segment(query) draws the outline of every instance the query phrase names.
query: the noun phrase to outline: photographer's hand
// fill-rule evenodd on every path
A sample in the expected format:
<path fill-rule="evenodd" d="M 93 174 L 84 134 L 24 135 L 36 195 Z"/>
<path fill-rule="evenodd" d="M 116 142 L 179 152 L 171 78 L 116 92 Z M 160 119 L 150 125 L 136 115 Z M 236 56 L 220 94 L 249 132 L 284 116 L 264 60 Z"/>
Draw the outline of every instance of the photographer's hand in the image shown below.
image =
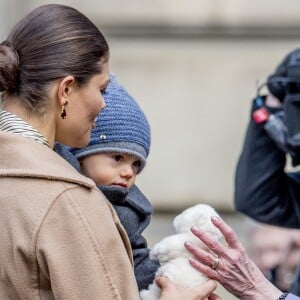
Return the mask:
<path fill-rule="evenodd" d="M 274 108 L 279 108 L 283 105 L 282 104 L 279 100 L 279 99 L 274 96 L 275 95 L 269 94 L 266 97 L 265 104 L 267 107 Z"/>

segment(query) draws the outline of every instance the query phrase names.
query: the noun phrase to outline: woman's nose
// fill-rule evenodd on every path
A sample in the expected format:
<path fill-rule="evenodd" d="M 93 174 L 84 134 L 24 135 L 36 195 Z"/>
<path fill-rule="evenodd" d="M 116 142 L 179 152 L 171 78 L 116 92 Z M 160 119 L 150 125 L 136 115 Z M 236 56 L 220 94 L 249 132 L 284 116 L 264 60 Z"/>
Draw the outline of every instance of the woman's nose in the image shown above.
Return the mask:
<path fill-rule="evenodd" d="M 102 95 L 101 96 L 101 103 L 100 101 L 101 105 L 101 110 L 102 110 L 106 107 L 106 103 Z"/>

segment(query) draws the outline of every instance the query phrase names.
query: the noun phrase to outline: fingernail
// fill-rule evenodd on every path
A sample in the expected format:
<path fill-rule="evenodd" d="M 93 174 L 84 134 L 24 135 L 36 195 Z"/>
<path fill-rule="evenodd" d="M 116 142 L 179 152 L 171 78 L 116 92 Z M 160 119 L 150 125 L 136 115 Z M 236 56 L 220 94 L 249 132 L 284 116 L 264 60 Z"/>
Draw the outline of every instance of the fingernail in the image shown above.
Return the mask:
<path fill-rule="evenodd" d="M 215 222 L 219 222 L 220 220 L 220 218 L 216 216 L 212 216 L 211 219 L 211 220 Z"/>
<path fill-rule="evenodd" d="M 199 228 L 196 226 L 194 226 L 190 229 L 194 232 L 198 232 L 196 233 L 200 232 Z"/>
<path fill-rule="evenodd" d="M 193 246 L 191 245 L 193 244 L 189 241 L 187 241 L 183 244 L 187 247 Z"/>
<path fill-rule="evenodd" d="M 192 258 L 189 258 L 189 261 L 192 266 L 194 264 L 197 263 L 196 259 Z"/>

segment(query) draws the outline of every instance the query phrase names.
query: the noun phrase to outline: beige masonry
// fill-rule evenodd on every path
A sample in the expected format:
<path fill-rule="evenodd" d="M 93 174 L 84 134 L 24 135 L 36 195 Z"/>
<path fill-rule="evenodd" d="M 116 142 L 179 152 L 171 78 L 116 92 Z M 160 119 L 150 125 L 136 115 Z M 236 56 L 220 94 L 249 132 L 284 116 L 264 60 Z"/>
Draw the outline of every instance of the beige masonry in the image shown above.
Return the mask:
<path fill-rule="evenodd" d="M 286 2 L 279 0 L 218 0 L 191 0 L 185 1 L 163 0 L 144 1 L 136 0 L 127 0 L 125 6 L 123 0 L 86 0 L 84 7 L 79 0 L 62 1 L 58 1 L 78 8 L 92 18 L 99 26 L 104 25 L 133 24 L 134 30 L 145 24 L 174 27 L 197 26 L 205 31 L 211 26 L 216 26 L 220 29 L 214 36 L 204 35 L 191 39 L 182 36 L 173 38 L 126 37 L 118 38 L 108 35 L 111 52 L 111 61 L 112 71 L 117 74 L 122 82 L 139 102 L 149 118 L 152 128 L 153 141 L 148 163 L 138 182 L 156 209 L 171 209 L 182 208 L 198 202 L 210 203 L 221 209 L 232 210 L 234 172 L 248 120 L 251 100 L 255 95 L 255 80 L 263 82 L 286 53 L 299 46 L 300 41 L 296 34 L 300 24 L 300 0 L 290 0 Z M 0 0 L 0 36 L 5 36 L 3 32 L 20 17 L 32 8 L 51 1 L 33 0 L 28 1 L 14 0 Z M 238 31 L 246 26 L 250 31 L 244 31 L 238 36 L 226 35 L 226 27 Z M 294 29 L 295 35 L 287 39 L 286 37 Z M 266 36 L 261 37 L 261 27 L 266 31 Z"/>

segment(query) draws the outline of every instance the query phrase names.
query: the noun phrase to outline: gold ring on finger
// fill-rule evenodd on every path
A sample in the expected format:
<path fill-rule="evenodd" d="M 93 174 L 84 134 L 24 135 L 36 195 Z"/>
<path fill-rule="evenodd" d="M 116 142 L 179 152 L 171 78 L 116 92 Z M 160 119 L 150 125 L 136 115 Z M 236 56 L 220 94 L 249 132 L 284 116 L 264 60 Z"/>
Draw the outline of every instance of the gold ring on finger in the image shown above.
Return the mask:
<path fill-rule="evenodd" d="M 211 267 L 213 270 L 217 270 L 219 263 L 219 258 L 217 255 L 214 260 L 214 262 L 211 266 Z"/>

